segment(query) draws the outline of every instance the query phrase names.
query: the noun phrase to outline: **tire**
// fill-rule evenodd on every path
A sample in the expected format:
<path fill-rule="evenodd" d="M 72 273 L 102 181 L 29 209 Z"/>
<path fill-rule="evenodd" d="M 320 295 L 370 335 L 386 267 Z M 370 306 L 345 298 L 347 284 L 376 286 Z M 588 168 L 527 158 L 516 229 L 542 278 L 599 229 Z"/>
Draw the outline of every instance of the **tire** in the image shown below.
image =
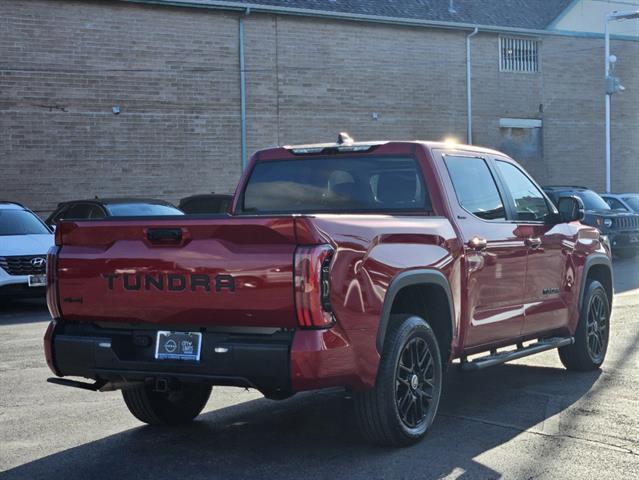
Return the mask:
<path fill-rule="evenodd" d="M 212 389 L 210 385 L 190 383 L 181 385 L 177 388 L 164 392 L 154 391 L 152 385 L 145 384 L 138 387 L 123 389 L 122 394 L 129 411 L 139 420 L 150 425 L 176 425 L 189 423 L 200 414 L 208 400 Z"/>
<path fill-rule="evenodd" d="M 580 317 L 575 334 L 575 340 L 574 344 L 559 348 L 559 355 L 562 363 L 568 370 L 579 371 L 591 371 L 600 368 L 604 361 L 608 345 L 610 321 L 610 303 L 606 292 L 602 284 L 595 280 L 591 280 L 586 284 Z"/>
<path fill-rule="evenodd" d="M 370 441 L 377 444 L 391 446 L 404 446 L 416 443 L 424 437 L 429 430 L 438 408 L 442 387 L 442 362 L 437 339 L 431 327 L 420 317 L 408 315 L 393 315 L 380 363 L 375 388 L 364 391 L 356 391 L 353 396 L 356 420 L 363 435 Z"/>

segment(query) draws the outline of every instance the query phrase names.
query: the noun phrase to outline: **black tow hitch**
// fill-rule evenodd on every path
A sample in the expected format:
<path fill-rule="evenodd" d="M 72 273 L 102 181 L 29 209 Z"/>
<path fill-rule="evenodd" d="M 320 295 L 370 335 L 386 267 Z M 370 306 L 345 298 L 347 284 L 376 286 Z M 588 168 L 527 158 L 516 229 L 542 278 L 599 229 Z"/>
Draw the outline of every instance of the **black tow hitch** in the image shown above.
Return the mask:
<path fill-rule="evenodd" d="M 169 380 L 168 380 L 164 378 L 156 378 L 155 381 L 154 387 L 153 391 L 160 393 L 164 393 L 169 392 L 170 388 Z"/>
<path fill-rule="evenodd" d="M 71 387 L 83 389 L 85 390 L 96 391 L 100 390 L 107 382 L 104 380 L 97 380 L 93 383 L 84 382 L 61 378 L 53 377 L 47 379 L 47 382 L 54 384 Z"/>

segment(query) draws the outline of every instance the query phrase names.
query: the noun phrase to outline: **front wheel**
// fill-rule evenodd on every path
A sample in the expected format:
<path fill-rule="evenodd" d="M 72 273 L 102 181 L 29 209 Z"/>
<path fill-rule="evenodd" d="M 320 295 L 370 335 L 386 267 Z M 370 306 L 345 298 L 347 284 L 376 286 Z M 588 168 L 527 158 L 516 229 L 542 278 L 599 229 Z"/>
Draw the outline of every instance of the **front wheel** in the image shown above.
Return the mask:
<path fill-rule="evenodd" d="M 574 344 L 559 348 L 559 355 L 563 364 L 568 370 L 583 371 L 595 370 L 603 364 L 608 347 L 610 320 L 610 304 L 606 291 L 601 283 L 595 280 L 591 280 L 587 283 L 578 325 L 575 334 L 575 340 Z"/>
<path fill-rule="evenodd" d="M 442 385 L 442 363 L 437 339 L 432 329 L 424 319 L 416 316 L 401 315 L 391 317 L 391 329 L 386 340 L 374 389 L 354 393 L 356 419 L 364 435 L 374 443 L 385 445 L 400 446 L 413 444 L 423 438 L 431 426 L 438 408 Z"/>
<path fill-rule="evenodd" d="M 146 384 L 131 388 L 123 389 L 122 394 L 129 411 L 139 420 L 145 423 L 153 425 L 175 425 L 188 423 L 201 413 L 209 398 L 212 389 L 210 385 L 190 383 L 183 383 L 164 392 L 155 391 L 152 385 Z"/>

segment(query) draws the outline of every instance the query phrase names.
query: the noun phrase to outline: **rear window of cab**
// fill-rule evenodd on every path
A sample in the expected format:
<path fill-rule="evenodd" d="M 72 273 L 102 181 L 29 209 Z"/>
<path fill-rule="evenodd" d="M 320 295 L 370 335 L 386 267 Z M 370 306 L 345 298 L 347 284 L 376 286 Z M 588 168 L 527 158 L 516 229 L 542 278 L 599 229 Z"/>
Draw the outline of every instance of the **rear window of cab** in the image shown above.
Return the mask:
<path fill-rule="evenodd" d="M 417 161 L 411 157 L 352 157 L 339 155 L 332 157 L 310 157 L 288 160 L 270 160 L 255 164 L 244 190 L 241 212 L 250 214 L 263 213 L 349 213 L 355 212 L 372 213 L 418 211 L 431 211 L 431 204 Z"/>

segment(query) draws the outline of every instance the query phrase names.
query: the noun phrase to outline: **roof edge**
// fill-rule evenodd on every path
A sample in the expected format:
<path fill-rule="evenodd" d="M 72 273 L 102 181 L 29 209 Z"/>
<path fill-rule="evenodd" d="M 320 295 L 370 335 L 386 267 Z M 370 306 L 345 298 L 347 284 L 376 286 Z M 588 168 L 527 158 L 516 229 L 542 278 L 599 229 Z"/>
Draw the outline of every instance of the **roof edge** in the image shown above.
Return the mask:
<path fill-rule="evenodd" d="M 382 16 L 317 10 L 256 4 L 249 2 L 242 3 L 211 0 L 118 0 L 124 2 L 167 6 L 221 10 L 244 12 L 327 18 L 337 20 L 355 21 L 404 26 L 436 28 L 459 30 L 473 30 L 477 28 L 483 32 L 506 33 L 514 33 L 524 35 L 557 35 L 568 36 L 568 32 L 557 32 L 540 29 L 532 29 L 517 27 L 499 26 L 458 22 L 451 22 L 432 20 L 424 20 Z"/>
<path fill-rule="evenodd" d="M 476 27 L 482 32 L 513 34 L 536 36 L 552 36 L 598 38 L 603 38 L 604 34 L 594 33 L 577 32 L 562 30 L 532 29 L 517 27 L 499 26 L 458 22 L 450 22 L 431 20 L 421 20 L 393 17 L 316 10 L 255 4 L 248 2 L 241 3 L 224 1 L 208 0 L 117 0 L 121 2 L 190 8 L 196 8 L 240 12 L 323 18 L 335 20 L 352 21 L 422 28 L 434 28 L 454 30 L 473 31 Z M 616 40 L 639 41 L 639 38 L 620 35 L 611 34 L 610 38 Z"/>

